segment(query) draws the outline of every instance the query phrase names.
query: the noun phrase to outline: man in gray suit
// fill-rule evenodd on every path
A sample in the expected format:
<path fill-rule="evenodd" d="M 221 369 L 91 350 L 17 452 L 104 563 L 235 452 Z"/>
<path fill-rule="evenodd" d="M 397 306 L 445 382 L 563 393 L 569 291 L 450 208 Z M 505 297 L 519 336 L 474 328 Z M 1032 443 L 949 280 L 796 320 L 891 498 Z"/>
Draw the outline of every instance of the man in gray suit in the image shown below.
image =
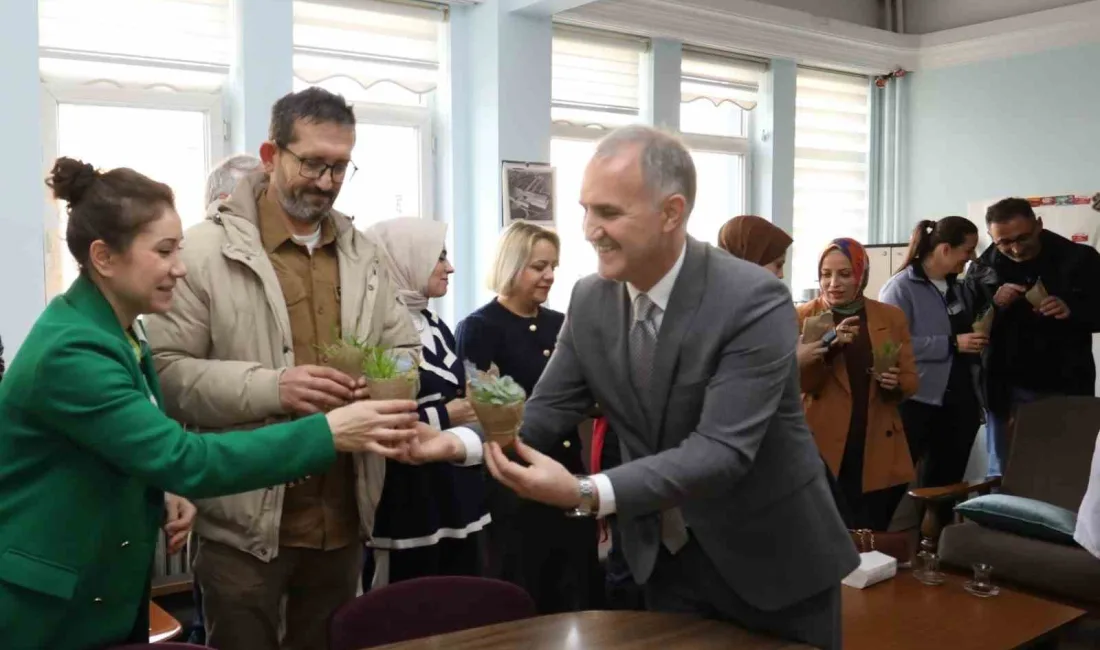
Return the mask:
<path fill-rule="evenodd" d="M 841 648 L 840 580 L 858 565 L 858 556 L 830 495 L 822 463 L 803 417 L 795 352 L 797 321 L 787 288 L 770 273 L 687 237 L 686 224 L 695 197 L 696 175 L 690 154 L 676 138 L 647 127 L 627 127 L 604 138 L 586 171 L 582 191 L 586 237 L 598 251 L 600 272 L 577 283 L 558 345 L 527 406 L 518 454 L 526 465 L 510 461 L 494 442 L 485 448 L 485 461 L 494 476 L 522 496 L 591 516 L 617 515 L 626 557 L 637 582 L 644 584 L 648 609 L 698 613 L 822 648 Z M 620 441 L 623 465 L 591 477 L 577 477 L 534 449 L 551 449 L 560 434 L 580 424 L 594 403 L 599 403 Z"/>
<path fill-rule="evenodd" d="M 803 417 L 795 351 L 797 320 L 787 288 L 769 272 L 687 237 L 686 224 L 695 196 L 696 176 L 690 154 L 676 138 L 647 127 L 627 127 L 605 137 L 586 170 L 582 192 L 586 235 L 599 255 L 599 274 L 577 283 L 555 352 L 527 405 L 518 455 L 526 464 L 510 461 L 495 442 L 482 447 L 475 432 L 457 427 L 442 435 L 425 430 L 408 452 L 410 462 L 445 460 L 472 464 L 484 459 L 494 477 L 524 497 L 571 510 L 579 516 L 617 516 L 626 558 L 636 580 L 644 585 L 648 609 L 696 613 L 826 649 L 841 649 L 840 580 L 858 565 L 858 554 L 835 508 L 821 460 Z M 561 433 L 574 429 L 598 402 L 619 440 L 624 464 L 592 477 L 577 477 L 535 448 L 552 449 Z"/>

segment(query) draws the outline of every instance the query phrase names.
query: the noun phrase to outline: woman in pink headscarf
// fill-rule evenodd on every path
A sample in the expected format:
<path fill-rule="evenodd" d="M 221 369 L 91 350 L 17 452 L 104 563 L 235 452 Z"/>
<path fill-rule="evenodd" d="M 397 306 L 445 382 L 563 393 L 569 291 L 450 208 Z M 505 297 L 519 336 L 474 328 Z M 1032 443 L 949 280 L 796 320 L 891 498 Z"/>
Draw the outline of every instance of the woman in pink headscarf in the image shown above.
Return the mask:
<path fill-rule="evenodd" d="M 820 297 L 797 308 L 801 328 L 809 317 L 830 312 L 837 336 L 824 355 L 801 368 L 803 400 L 807 421 L 829 470 L 837 480 L 839 507 L 849 527 L 885 531 L 914 473 L 904 430 L 897 405 L 917 391 L 918 379 L 906 317 L 899 308 L 866 298 L 863 294 L 868 278 L 868 257 L 860 242 L 846 238 L 833 240 L 822 253 L 819 262 Z M 875 356 L 885 353 L 888 345 L 901 347 L 894 365 L 873 373 Z"/>

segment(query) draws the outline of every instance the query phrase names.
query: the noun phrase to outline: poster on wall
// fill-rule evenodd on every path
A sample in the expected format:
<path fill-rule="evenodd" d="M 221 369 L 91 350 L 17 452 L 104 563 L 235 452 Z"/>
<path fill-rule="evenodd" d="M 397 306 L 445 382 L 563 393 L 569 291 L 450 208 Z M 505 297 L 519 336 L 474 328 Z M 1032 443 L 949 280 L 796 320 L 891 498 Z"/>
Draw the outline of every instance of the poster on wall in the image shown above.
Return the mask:
<path fill-rule="evenodd" d="M 1037 216 L 1042 219 L 1044 228 L 1080 244 L 1100 249 L 1100 193 L 1072 194 L 1036 197 L 1027 197 Z M 967 217 L 978 226 L 980 235 L 979 252 L 991 244 L 985 221 L 986 210 L 999 199 L 969 202 Z M 1093 334 L 1093 357 L 1100 368 L 1100 334 Z M 1100 374 L 1096 386 L 1097 394 L 1100 395 Z"/>
<path fill-rule="evenodd" d="M 555 207 L 554 202 L 555 168 L 547 164 L 526 162 L 504 161 L 502 165 L 502 182 L 503 228 L 515 221 L 529 221 L 552 229 L 555 225 Z"/>

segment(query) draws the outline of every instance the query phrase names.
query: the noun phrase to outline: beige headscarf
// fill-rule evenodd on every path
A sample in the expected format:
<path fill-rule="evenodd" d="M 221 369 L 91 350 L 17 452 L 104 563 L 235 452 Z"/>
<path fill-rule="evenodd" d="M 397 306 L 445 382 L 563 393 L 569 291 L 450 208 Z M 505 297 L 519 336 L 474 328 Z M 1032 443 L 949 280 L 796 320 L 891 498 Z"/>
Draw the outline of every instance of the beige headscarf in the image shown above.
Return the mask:
<path fill-rule="evenodd" d="M 367 230 L 382 244 L 383 257 L 401 300 L 412 313 L 417 314 L 428 307 L 427 285 L 446 243 L 447 224 L 433 220 L 408 217 L 379 222 Z"/>

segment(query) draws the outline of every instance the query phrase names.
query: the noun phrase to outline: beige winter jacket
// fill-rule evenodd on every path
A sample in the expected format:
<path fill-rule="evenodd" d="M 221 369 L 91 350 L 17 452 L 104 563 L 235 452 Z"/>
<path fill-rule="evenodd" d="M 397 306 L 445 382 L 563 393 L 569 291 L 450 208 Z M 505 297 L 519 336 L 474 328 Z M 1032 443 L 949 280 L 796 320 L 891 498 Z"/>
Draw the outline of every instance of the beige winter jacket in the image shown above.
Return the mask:
<path fill-rule="evenodd" d="M 263 248 L 258 227 L 257 199 L 268 183 L 260 171 L 242 180 L 230 198 L 213 205 L 207 219 L 186 232 L 182 255 L 189 274 L 176 285 L 174 305 L 169 314 L 146 316 L 147 335 L 154 353 L 168 413 L 188 427 L 203 432 L 254 428 L 289 417 L 280 404 L 278 382 L 282 370 L 295 365 L 287 307 L 276 273 Z M 336 228 L 341 300 L 341 326 L 344 334 L 353 333 L 373 345 L 418 348 L 419 338 L 404 307 L 398 300 L 375 241 L 354 228 L 349 218 L 334 211 L 330 214 Z M 277 556 L 284 485 L 241 494 L 199 501 L 195 532 L 208 539 L 221 542 L 268 561 Z M 362 539 L 369 540 L 384 480 L 385 459 L 372 454 L 355 454 L 356 490 Z"/>

